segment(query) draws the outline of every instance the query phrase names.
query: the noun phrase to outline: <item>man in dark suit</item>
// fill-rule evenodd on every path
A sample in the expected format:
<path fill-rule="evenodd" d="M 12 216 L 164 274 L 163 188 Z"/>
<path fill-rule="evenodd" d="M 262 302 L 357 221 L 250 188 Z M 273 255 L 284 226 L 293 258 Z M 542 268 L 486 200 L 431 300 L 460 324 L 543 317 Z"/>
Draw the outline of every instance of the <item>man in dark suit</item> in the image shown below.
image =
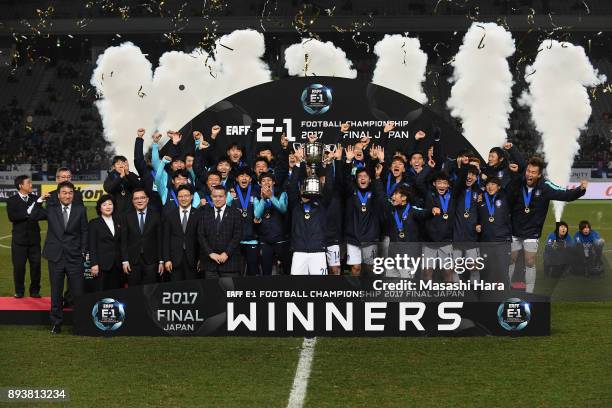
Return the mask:
<path fill-rule="evenodd" d="M 200 247 L 200 263 L 205 273 L 205 278 L 234 277 L 239 277 L 242 263 L 239 247 L 242 231 L 242 217 L 240 211 L 226 205 L 226 189 L 221 184 L 212 188 L 211 196 L 213 207 L 206 206 L 201 217 L 198 228 L 198 239 Z"/>
<path fill-rule="evenodd" d="M 198 252 L 198 241 L 197 230 L 199 218 L 199 211 L 192 207 L 192 187 L 188 185 L 182 185 L 178 188 L 177 195 L 179 207 L 172 210 L 166 210 L 165 215 L 163 233 L 164 234 L 163 255 L 165 262 L 165 268 L 170 274 L 171 281 L 197 279 L 196 267 Z"/>
<path fill-rule="evenodd" d="M 28 175 L 21 175 L 16 178 L 14 183 L 18 193 L 9 198 L 7 202 L 7 212 L 9 220 L 13 223 L 12 233 L 11 250 L 15 291 L 15 298 L 24 298 L 25 286 L 26 261 L 30 262 L 30 283 L 29 292 L 31 297 L 40 298 L 41 259 L 40 250 L 40 229 L 37 221 L 30 216 L 38 197 L 32 193 L 32 183 Z"/>
<path fill-rule="evenodd" d="M 65 167 L 59 167 L 56 172 L 56 182 L 58 185 L 63 182 L 72 182 L 72 174 L 70 169 Z M 44 198 L 46 201 L 47 207 L 55 206 L 59 206 L 60 204 L 58 196 L 58 188 L 46 194 Z M 71 307 L 73 303 L 73 297 L 70 291 L 70 285 L 67 285 L 66 290 L 63 296 L 63 307 Z M 72 205 L 84 206 L 82 192 L 78 190 L 74 190 Z"/>
<path fill-rule="evenodd" d="M 158 213 L 148 208 L 149 199 L 146 192 L 143 188 L 136 188 L 133 192 L 132 197 L 133 209 L 127 212 L 123 218 L 121 230 L 121 247 L 123 272 L 128 275 L 128 286 L 156 283 L 156 273 L 162 276 L 164 269 L 162 254 L 162 222 Z"/>
<path fill-rule="evenodd" d="M 114 156 L 112 164 L 112 168 L 109 172 L 104 182 L 103 187 L 106 192 L 112 196 L 115 203 L 115 208 L 114 213 L 118 215 L 123 214 L 132 208 L 132 192 L 136 187 L 141 187 L 141 183 L 137 175 L 129 170 L 129 164 L 127 158 L 123 156 Z"/>
<path fill-rule="evenodd" d="M 36 203 L 31 216 L 36 219 L 47 219 L 48 223 L 47 237 L 41 255 L 48 260 L 49 268 L 49 278 L 51 289 L 51 319 L 53 326 L 51 332 L 55 334 L 60 333 L 63 320 L 62 294 L 64 287 L 64 277 L 68 277 L 68 285 L 73 296 L 78 296 L 83 293 L 84 275 L 83 263 L 84 255 L 87 251 L 88 239 L 88 226 L 85 206 L 74 205 L 74 185 L 69 182 L 61 182 L 58 186 L 57 193 L 59 205 L 42 207 L 43 198 L 39 198 Z"/>

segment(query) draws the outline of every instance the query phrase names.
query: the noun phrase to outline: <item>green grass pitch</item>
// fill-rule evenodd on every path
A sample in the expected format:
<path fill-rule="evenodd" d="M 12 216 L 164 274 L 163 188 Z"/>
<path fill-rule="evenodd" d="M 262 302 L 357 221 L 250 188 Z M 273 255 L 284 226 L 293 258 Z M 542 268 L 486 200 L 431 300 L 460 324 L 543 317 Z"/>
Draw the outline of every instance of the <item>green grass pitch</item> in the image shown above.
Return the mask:
<path fill-rule="evenodd" d="M 588 279 L 576 277 L 562 279 L 555 292 L 556 300 L 552 305 L 552 333 L 550 337 L 517 339 L 493 337 L 463 338 L 321 338 L 317 342 L 305 403 L 308 407 L 612 407 L 612 280 L 610 267 L 612 231 L 612 202 L 583 201 L 567 205 L 563 218 L 569 223 L 572 234 L 581 219 L 588 219 L 607 241 L 606 274 L 603 278 Z M 69 391 L 70 401 L 66 406 L 91 407 L 282 407 L 286 406 L 298 360 L 302 338 L 82 338 L 66 334 L 51 337 L 47 327 L 18 326 L 0 326 L 0 387 L 62 387 Z M 4 207 L 0 207 L 0 296 L 13 296 L 10 251 L 10 228 Z M 43 260 L 43 296 L 49 293 L 46 265 Z M 543 234 L 553 231 L 552 207 Z"/>

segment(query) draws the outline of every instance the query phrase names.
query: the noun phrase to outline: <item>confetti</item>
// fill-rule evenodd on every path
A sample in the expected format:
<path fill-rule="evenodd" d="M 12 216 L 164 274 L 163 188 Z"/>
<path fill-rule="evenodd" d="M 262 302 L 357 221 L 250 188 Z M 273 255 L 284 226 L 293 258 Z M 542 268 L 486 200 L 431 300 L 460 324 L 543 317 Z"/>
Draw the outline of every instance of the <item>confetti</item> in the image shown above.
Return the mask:
<path fill-rule="evenodd" d="M 531 8 L 529 8 L 529 12 L 527 16 L 527 20 L 528 24 L 533 25 L 535 22 L 535 13 L 536 15 L 535 9 Z"/>
<path fill-rule="evenodd" d="M 584 6 L 588 15 L 592 14 L 591 13 L 590 9 L 588 5 L 585 1 L 582 1 L 582 3 Z"/>

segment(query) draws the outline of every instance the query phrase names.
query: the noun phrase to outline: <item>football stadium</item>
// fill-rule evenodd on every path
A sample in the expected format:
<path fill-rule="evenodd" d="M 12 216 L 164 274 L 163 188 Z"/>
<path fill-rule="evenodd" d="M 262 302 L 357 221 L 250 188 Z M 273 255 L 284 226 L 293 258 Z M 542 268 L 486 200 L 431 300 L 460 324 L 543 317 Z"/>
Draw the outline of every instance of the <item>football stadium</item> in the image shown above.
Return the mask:
<path fill-rule="evenodd" d="M 602 0 L 418 0 L 276 1 L 93 0 L 88 2 L 11 0 L 0 3 L 0 345 L 0 406 L 46 406 L 49 402 L 78 407 L 202 406 L 207 407 L 512 407 L 612 407 L 612 200 L 612 29 L 612 4 Z"/>

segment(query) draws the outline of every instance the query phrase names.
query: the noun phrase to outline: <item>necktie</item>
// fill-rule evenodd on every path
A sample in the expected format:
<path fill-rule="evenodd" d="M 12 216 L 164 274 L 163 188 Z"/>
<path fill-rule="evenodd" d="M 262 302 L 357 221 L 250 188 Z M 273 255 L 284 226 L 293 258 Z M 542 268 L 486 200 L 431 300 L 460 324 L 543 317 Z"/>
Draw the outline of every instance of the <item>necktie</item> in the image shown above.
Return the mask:
<path fill-rule="evenodd" d="M 216 209 L 217 212 L 215 220 L 217 232 L 219 230 L 221 222 L 221 209 L 217 208 L 219 209 Z"/>
<path fill-rule="evenodd" d="M 183 233 L 185 233 L 187 226 L 188 220 L 187 216 L 188 210 L 183 210 L 183 214 L 182 223 L 181 222 Z"/>
<path fill-rule="evenodd" d="M 69 219 L 68 208 L 69 207 L 65 206 L 63 208 L 63 216 L 64 228 L 66 229 L 68 222 Z"/>
<path fill-rule="evenodd" d="M 24 196 L 23 198 L 22 196 L 23 201 L 27 204 L 28 200 L 28 196 Z"/>
<path fill-rule="evenodd" d="M 144 231 L 144 212 L 139 212 L 140 216 L 139 225 L 139 227 L 142 234 Z"/>

